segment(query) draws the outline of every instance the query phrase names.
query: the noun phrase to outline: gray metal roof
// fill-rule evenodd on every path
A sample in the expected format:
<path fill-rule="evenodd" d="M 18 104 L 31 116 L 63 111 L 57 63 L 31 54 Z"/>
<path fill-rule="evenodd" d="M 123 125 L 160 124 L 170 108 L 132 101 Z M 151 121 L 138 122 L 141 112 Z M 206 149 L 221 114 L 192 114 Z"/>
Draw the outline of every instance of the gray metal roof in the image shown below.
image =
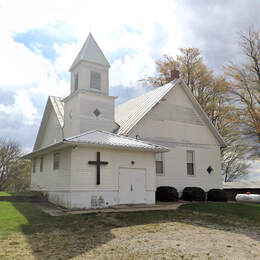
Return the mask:
<path fill-rule="evenodd" d="M 153 90 L 142 95 L 132 99 L 120 105 L 115 108 L 115 120 L 120 126 L 119 131 L 118 129 L 118 134 L 127 135 L 136 124 L 156 105 L 159 104 L 162 99 L 176 86 L 180 84 L 181 85 L 193 104 L 195 108 L 218 141 L 222 148 L 226 146 L 225 142 L 206 114 L 201 107 L 196 99 L 193 95 L 191 91 L 182 79 L 176 79 L 171 82 L 163 86 L 157 88 Z"/>
<path fill-rule="evenodd" d="M 55 112 L 57 116 L 59 122 L 62 128 L 64 125 L 64 102 L 60 101 L 62 100 L 62 98 L 53 96 L 51 96 L 49 97 L 52 104 Z"/>
<path fill-rule="evenodd" d="M 120 126 L 120 130 L 119 128 L 118 134 L 122 134 L 124 135 L 128 134 L 133 127 L 152 109 L 155 105 L 159 103 L 164 96 L 175 86 L 179 80 L 175 80 L 161 87 L 159 87 L 142 95 L 132 99 L 122 104 L 118 105 L 115 109 L 115 120 Z"/>
<path fill-rule="evenodd" d="M 147 151 L 160 152 L 166 152 L 170 150 L 166 147 L 159 145 L 132 138 L 127 137 L 100 130 L 94 130 L 92 131 L 88 131 L 84 133 L 71 137 L 64 139 L 64 142 L 70 142 L 82 144 L 86 144 L 98 146 L 119 148 L 139 150 Z"/>
<path fill-rule="evenodd" d="M 223 183 L 223 188 L 226 189 L 260 189 L 260 181 L 242 182 L 243 181 L 239 182 L 227 182 Z"/>
<path fill-rule="evenodd" d="M 189 89 L 181 79 L 177 79 L 161 87 L 155 89 L 121 104 L 115 108 L 115 121 L 120 127 L 117 134 L 122 135 L 127 135 L 136 124 L 156 105 L 164 98 L 166 94 L 170 92 L 174 87 L 180 83 L 182 84 L 185 91 L 190 98 L 192 102 L 204 121 L 215 136 L 221 145 L 222 148 L 226 146 L 225 142 L 202 109 L 197 101 L 194 97 Z M 50 99 L 59 121 L 62 128 L 64 124 L 64 103 L 61 98 L 56 97 L 52 96 Z"/>

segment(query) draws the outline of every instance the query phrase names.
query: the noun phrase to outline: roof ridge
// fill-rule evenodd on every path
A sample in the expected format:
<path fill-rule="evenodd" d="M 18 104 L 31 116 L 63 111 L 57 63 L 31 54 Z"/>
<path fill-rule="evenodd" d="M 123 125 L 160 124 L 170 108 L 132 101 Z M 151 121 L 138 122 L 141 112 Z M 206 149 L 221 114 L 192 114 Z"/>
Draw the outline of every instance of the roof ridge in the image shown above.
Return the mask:
<path fill-rule="evenodd" d="M 53 95 L 49 95 L 49 97 L 57 98 L 62 100 L 64 98 L 56 96 Z M 61 102 L 62 102 L 62 101 L 61 100 Z"/>
<path fill-rule="evenodd" d="M 99 130 L 94 129 L 96 130 L 89 130 L 84 132 L 70 137 L 64 138 L 66 140 L 67 139 L 71 139 L 79 137 L 93 132 L 97 131 Z"/>
<path fill-rule="evenodd" d="M 133 138 L 128 136 L 120 135 L 110 132 L 104 130 L 100 130 L 97 129 L 93 130 L 87 131 L 78 135 L 71 137 L 65 138 L 65 140 L 70 141 L 72 139 L 79 137 L 96 132 L 104 133 L 110 135 L 120 138 L 125 139 L 132 141 L 133 141 L 144 144 L 154 146 L 159 148 L 160 147 L 165 149 L 167 150 L 169 149 L 165 146 L 160 145 L 156 144 L 143 140 Z"/>
<path fill-rule="evenodd" d="M 124 138 L 129 140 L 133 140 L 141 143 L 147 144 L 163 147 L 167 149 L 168 149 L 167 147 L 160 145 L 155 144 L 147 141 L 142 140 L 127 136 L 123 135 L 121 135 L 105 131 L 106 130 L 95 130 L 97 131 L 109 134 L 117 137 Z"/>

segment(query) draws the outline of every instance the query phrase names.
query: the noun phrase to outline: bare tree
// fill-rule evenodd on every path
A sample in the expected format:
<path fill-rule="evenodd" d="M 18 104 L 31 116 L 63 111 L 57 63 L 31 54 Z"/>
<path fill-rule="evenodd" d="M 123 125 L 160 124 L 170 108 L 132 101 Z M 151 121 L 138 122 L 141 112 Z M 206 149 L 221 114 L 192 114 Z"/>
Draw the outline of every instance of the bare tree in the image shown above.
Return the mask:
<path fill-rule="evenodd" d="M 2 139 L 0 139 L 0 190 L 11 190 L 20 191 L 25 189 L 29 185 L 30 167 L 30 161 L 25 161 L 20 159 L 21 155 L 22 155 L 20 145 L 13 141 Z"/>
<path fill-rule="evenodd" d="M 230 85 L 224 77 L 216 77 L 211 69 L 210 71 L 203 62 L 199 49 L 195 48 L 180 48 L 180 55 L 173 57 L 166 55 L 160 60 L 156 61 L 157 71 L 155 75 L 142 80 L 146 85 L 151 85 L 154 87 L 159 87 L 171 81 L 170 72 L 172 70 L 179 70 L 181 77 L 189 88 L 194 96 L 207 114 L 211 121 L 224 138 L 227 144 L 226 148 L 222 149 L 221 153 L 222 157 L 222 169 L 225 176 L 224 180 L 229 181 L 233 180 L 239 176 L 247 173 L 249 165 L 246 161 L 248 151 L 248 147 L 242 138 L 240 138 L 240 119 L 239 121 L 240 111 L 230 100 Z"/>
<path fill-rule="evenodd" d="M 252 148 L 252 156 L 260 158 L 260 42 L 259 31 L 250 28 L 247 32 L 241 32 L 239 35 L 239 44 L 246 59 L 244 63 L 236 64 L 230 62 L 225 68 L 226 75 L 230 77 L 230 83 L 233 100 L 239 109 L 239 115 L 241 123 L 241 132 L 246 138 Z"/>

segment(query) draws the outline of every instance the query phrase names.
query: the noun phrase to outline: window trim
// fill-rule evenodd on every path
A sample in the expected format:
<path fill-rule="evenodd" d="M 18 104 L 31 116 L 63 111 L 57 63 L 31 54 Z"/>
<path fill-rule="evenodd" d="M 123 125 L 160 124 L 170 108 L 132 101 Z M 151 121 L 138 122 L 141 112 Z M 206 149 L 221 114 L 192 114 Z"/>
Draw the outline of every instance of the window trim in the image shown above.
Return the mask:
<path fill-rule="evenodd" d="M 37 158 L 33 159 L 32 165 L 33 163 L 32 168 L 32 172 L 35 173 L 36 173 L 36 167 L 37 159 L 35 159 Z"/>
<path fill-rule="evenodd" d="M 60 169 L 60 152 L 54 152 L 53 155 L 53 168 L 54 172 L 55 170 L 59 170 Z M 58 159 L 58 166 L 56 166 L 55 161 L 55 155 L 58 155 L 59 156 Z"/>
<path fill-rule="evenodd" d="M 164 157 L 164 153 L 156 153 L 155 156 L 155 171 L 157 176 L 164 176 L 165 174 L 165 166 Z M 156 163 L 158 162 L 162 162 L 162 173 L 158 173 L 157 170 Z M 162 161 L 157 161 L 156 158 L 156 154 L 161 154 L 162 159 L 160 160 Z"/>
<path fill-rule="evenodd" d="M 43 168 L 45 167 L 43 167 L 44 161 L 44 157 L 42 157 L 44 156 L 40 157 L 40 172 L 43 172 Z"/>
<path fill-rule="evenodd" d="M 195 161 L 195 151 L 193 150 L 186 150 L 186 172 L 187 176 L 191 177 L 195 177 L 196 176 Z M 193 174 L 188 174 L 188 152 L 192 152 L 193 156 L 192 157 L 193 161 L 192 165 L 193 163 Z"/>
<path fill-rule="evenodd" d="M 79 88 L 78 89 L 79 85 L 79 73 L 78 72 L 74 74 L 74 91 L 77 91 Z M 77 84 L 76 83 L 77 81 Z M 77 89 L 76 87 L 77 86 Z"/>
<path fill-rule="evenodd" d="M 101 92 L 101 86 L 102 80 L 101 75 L 102 77 L 101 72 L 93 71 L 91 69 L 90 74 L 90 88 L 91 90 Z M 100 75 L 100 80 L 99 84 L 100 82 L 99 88 L 95 88 L 91 87 L 92 85 L 91 84 L 92 80 L 91 82 L 91 77 L 92 73 L 96 73 Z"/>

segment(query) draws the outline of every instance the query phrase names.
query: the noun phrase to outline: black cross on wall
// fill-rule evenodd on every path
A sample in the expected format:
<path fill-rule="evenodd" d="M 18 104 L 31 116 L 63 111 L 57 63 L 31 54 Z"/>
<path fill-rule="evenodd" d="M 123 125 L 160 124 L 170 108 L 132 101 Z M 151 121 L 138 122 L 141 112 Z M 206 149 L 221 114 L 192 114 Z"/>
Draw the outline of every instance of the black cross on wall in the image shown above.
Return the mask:
<path fill-rule="evenodd" d="M 96 184 L 99 185 L 100 183 L 100 166 L 102 165 L 106 165 L 109 163 L 105 161 L 101 161 L 100 158 L 100 152 L 97 152 L 97 160 L 95 161 L 88 161 L 88 164 L 95 165 L 96 165 L 97 169 L 97 180 Z"/>

